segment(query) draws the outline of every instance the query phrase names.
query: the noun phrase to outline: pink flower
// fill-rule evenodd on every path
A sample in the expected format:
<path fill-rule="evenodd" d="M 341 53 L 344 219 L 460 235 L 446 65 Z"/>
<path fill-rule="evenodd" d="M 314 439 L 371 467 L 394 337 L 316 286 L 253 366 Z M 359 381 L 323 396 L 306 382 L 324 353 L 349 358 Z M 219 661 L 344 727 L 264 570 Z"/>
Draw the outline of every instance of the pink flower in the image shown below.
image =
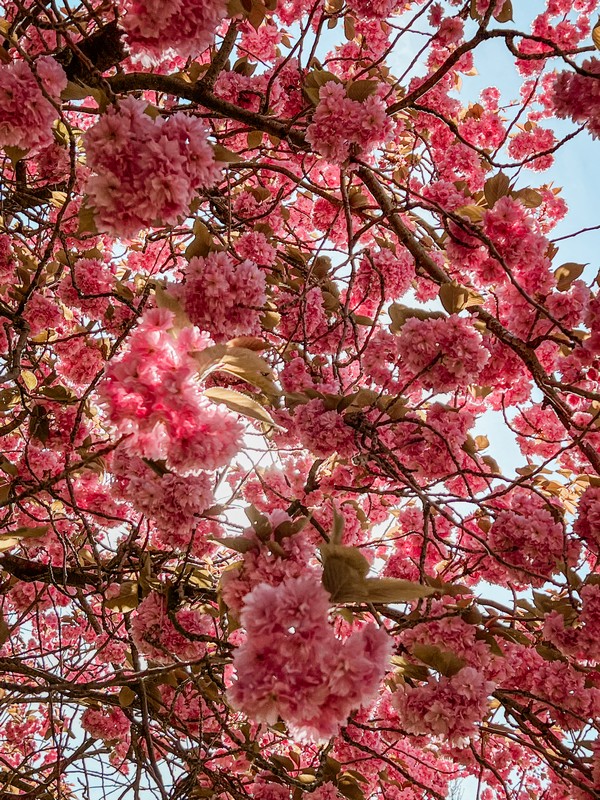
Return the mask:
<path fill-rule="evenodd" d="M 349 0 L 348 4 L 351 10 L 354 11 L 359 18 L 369 18 L 384 19 L 392 13 L 398 5 L 398 0 Z"/>
<path fill-rule="evenodd" d="M 554 83 L 552 99 L 556 115 L 560 118 L 570 118 L 577 122 L 585 124 L 594 138 L 600 138 L 600 82 L 597 77 L 590 77 L 566 71 L 558 74 Z M 595 75 L 600 75 L 600 59 L 593 57 L 583 62 L 582 67 Z"/>
<path fill-rule="evenodd" d="M 314 399 L 308 403 L 297 407 L 293 419 L 293 430 L 305 447 L 318 457 L 326 457 L 336 452 L 341 456 L 348 456 L 355 452 L 354 430 L 345 424 L 343 415 L 334 410 L 327 410 L 322 400 Z"/>
<path fill-rule="evenodd" d="M 508 149 L 510 156 L 517 161 L 523 161 L 525 166 L 530 169 L 538 171 L 542 171 L 550 168 L 554 162 L 554 158 L 552 154 L 548 154 L 531 159 L 531 157 L 540 152 L 551 149 L 556 143 L 556 139 L 552 130 L 539 127 L 535 127 L 530 131 L 522 131 L 516 134 L 511 138 Z"/>
<path fill-rule="evenodd" d="M 493 683 L 486 680 L 480 672 L 472 667 L 465 667 L 451 677 L 442 676 L 438 679 L 430 678 L 427 684 L 412 687 L 403 683 L 393 697 L 394 704 L 399 714 L 400 724 L 407 732 L 419 735 L 427 734 L 442 737 L 458 745 L 464 744 L 476 731 L 476 726 L 488 713 L 488 696 L 495 688 Z"/>
<path fill-rule="evenodd" d="M 162 664 L 172 663 L 177 660 L 190 661 L 202 659 L 206 652 L 206 644 L 200 637 L 214 635 L 214 625 L 209 616 L 198 610 L 182 609 L 171 614 L 176 623 L 171 620 L 167 607 L 167 598 L 153 591 L 143 601 L 132 615 L 131 624 L 131 635 L 136 648 L 146 657 Z"/>
<path fill-rule="evenodd" d="M 299 577 L 308 573 L 310 560 L 314 560 L 314 545 L 301 533 L 283 538 L 279 542 L 273 533 L 267 541 L 259 540 L 251 528 L 243 534 L 256 545 L 243 554 L 242 560 L 235 567 L 222 573 L 221 582 L 221 592 L 223 599 L 229 608 L 236 612 L 240 611 L 247 596 L 259 584 L 277 585 L 287 579 Z M 272 513 L 270 519 L 275 529 Z M 277 542 L 277 547 L 273 546 L 273 542 Z"/>
<path fill-rule="evenodd" d="M 96 708 L 90 707 L 85 710 L 82 716 L 81 721 L 82 728 L 92 735 L 95 738 L 107 741 L 122 740 L 128 737 L 130 729 L 130 722 L 120 707 L 108 707 Z"/>
<path fill-rule="evenodd" d="M 581 537 L 592 550 L 597 553 L 600 548 L 600 487 L 596 486 L 589 486 L 583 494 L 579 502 L 578 515 L 573 527 L 574 533 Z"/>
<path fill-rule="evenodd" d="M 124 10 L 123 25 L 127 33 L 127 39 L 134 55 L 148 56 L 156 62 L 169 51 L 173 51 L 184 58 L 199 56 L 212 42 L 218 25 L 226 16 L 226 0 L 128 0 L 124 0 L 123 4 Z"/>
<path fill-rule="evenodd" d="M 191 259 L 186 272 L 186 280 L 181 290 L 185 308 L 193 324 L 209 332 L 216 341 L 226 340 L 237 336 L 255 334 L 259 332 L 259 318 L 266 299 L 264 274 L 252 261 L 246 260 L 236 264 L 226 252 L 212 252 L 204 258 L 196 257 Z"/>
<path fill-rule="evenodd" d="M 378 97 L 373 94 L 361 102 L 348 98 L 344 85 L 332 80 L 322 86 L 319 92 L 319 102 L 307 131 L 306 138 L 316 151 L 329 161 L 340 163 L 345 161 L 354 153 L 368 153 L 387 139 L 392 129 L 392 123 L 386 113 L 385 103 Z"/>
<path fill-rule="evenodd" d="M 352 286 L 351 303 L 359 308 L 360 312 L 367 314 L 373 314 L 384 302 L 399 299 L 408 291 L 415 276 L 414 259 L 406 248 L 398 246 L 395 251 L 385 248 L 369 253 L 362 261 Z"/>
<path fill-rule="evenodd" d="M 212 470 L 224 465 L 237 453 L 241 444 L 242 427 L 235 416 L 203 396 L 196 377 L 196 364 L 188 351 L 202 349 L 202 342 L 182 331 L 178 337 L 169 332 L 173 317 L 172 312 L 156 310 L 147 312 L 129 340 L 129 348 L 119 360 L 111 363 L 98 390 L 110 419 L 120 432 L 129 434 L 127 449 L 139 456 L 153 460 L 166 460 L 169 467 L 181 474 L 197 473 L 202 470 Z"/>
<path fill-rule="evenodd" d="M 418 318 L 410 318 L 404 323 L 398 336 L 398 346 L 403 364 L 413 376 L 419 375 L 418 380 L 424 387 L 443 392 L 477 382 L 479 374 L 489 359 L 489 353 L 483 346 L 482 337 L 474 328 L 469 320 L 453 315 L 447 318 L 418 320 Z"/>
<path fill-rule="evenodd" d="M 54 105 L 42 94 L 41 86 L 53 100 L 58 101 L 60 94 L 67 84 L 67 78 L 61 66 L 51 56 L 41 56 L 34 64 L 33 71 L 25 61 L 16 61 L 0 66 L 0 147 L 10 146 L 28 150 L 39 150 L 53 144 L 52 124 L 59 117 Z"/>
<path fill-rule="evenodd" d="M 84 136 L 88 166 L 95 174 L 89 178 L 86 188 L 98 228 L 115 236 L 132 237 L 145 227 L 153 225 L 173 225 L 187 212 L 190 203 L 199 188 L 212 185 L 220 176 L 220 168 L 215 161 L 212 149 L 207 140 L 204 125 L 200 120 L 180 112 L 166 119 L 159 117 L 154 120 L 144 112 L 147 104 L 128 96 L 117 108 L 111 107 Z"/>
<path fill-rule="evenodd" d="M 391 643 L 385 631 L 370 625 L 353 634 L 344 642 L 337 640 L 328 621 L 329 600 L 326 592 L 312 575 L 288 579 L 275 587 L 260 583 L 246 598 L 240 620 L 247 633 L 246 641 L 235 651 L 234 662 L 237 678 L 227 693 L 232 705 L 256 721 L 274 724 L 279 716 L 286 722 L 293 736 L 306 741 L 323 741 L 336 734 L 353 709 L 370 703 L 375 696 L 390 657 Z"/>
<path fill-rule="evenodd" d="M 132 504 L 134 508 L 154 521 L 157 527 L 163 534 L 162 540 L 165 545 L 171 540 L 176 549 L 181 540 L 189 540 L 191 531 L 196 521 L 195 517 L 199 515 L 213 504 L 212 482 L 208 474 L 204 472 L 184 477 L 168 472 L 160 475 L 137 456 L 133 456 L 122 446 L 113 455 L 112 468 L 116 475 L 119 493 Z"/>

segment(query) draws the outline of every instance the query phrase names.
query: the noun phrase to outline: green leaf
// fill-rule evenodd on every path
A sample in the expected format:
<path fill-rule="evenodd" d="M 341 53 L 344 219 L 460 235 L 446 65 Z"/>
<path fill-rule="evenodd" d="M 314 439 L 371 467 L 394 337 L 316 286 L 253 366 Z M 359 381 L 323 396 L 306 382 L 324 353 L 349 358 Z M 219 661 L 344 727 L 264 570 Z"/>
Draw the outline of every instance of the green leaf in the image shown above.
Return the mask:
<path fill-rule="evenodd" d="M 16 163 L 25 157 L 29 151 L 15 146 L 10 146 L 8 145 L 3 148 L 6 154 L 14 167 Z"/>
<path fill-rule="evenodd" d="M 19 468 L 8 459 L 5 455 L 0 453 L 0 469 L 5 473 L 14 477 L 19 474 Z"/>
<path fill-rule="evenodd" d="M 235 537 L 215 537 L 210 540 L 236 552 L 243 554 L 257 547 L 256 543 L 253 540 L 243 536 L 239 536 Z"/>
<path fill-rule="evenodd" d="M 10 627 L 7 623 L 4 615 L 0 611 L 0 645 L 2 645 L 9 639 L 11 631 Z"/>
<path fill-rule="evenodd" d="M 390 330 L 393 334 L 399 332 L 401 328 L 407 320 L 414 317 L 421 320 L 440 318 L 445 318 L 444 312 L 436 312 L 426 311 L 422 309 L 415 308 L 411 308 L 399 303 L 392 303 L 387 310 L 392 322 L 390 326 Z"/>
<path fill-rule="evenodd" d="M 435 593 L 435 589 L 416 582 L 412 582 L 407 580 L 390 578 L 372 578 L 365 581 L 368 599 L 371 603 L 400 603 L 407 602 L 429 596 Z"/>
<path fill-rule="evenodd" d="M 498 22 L 503 23 L 513 20 L 513 8 L 511 0 L 505 0 L 499 12 L 493 15 Z"/>
<path fill-rule="evenodd" d="M 215 144 L 213 149 L 215 160 L 222 163 L 238 163 L 244 161 L 243 157 L 220 144 Z"/>
<path fill-rule="evenodd" d="M 456 209 L 455 213 L 460 215 L 475 223 L 481 222 L 486 211 L 484 207 L 475 203 L 471 203 Z"/>
<path fill-rule="evenodd" d="M 97 235 L 98 233 L 98 229 L 96 225 L 94 210 L 84 202 L 80 207 L 79 216 L 79 225 L 77 233 L 80 235 L 86 233 Z"/>
<path fill-rule="evenodd" d="M 366 601 L 368 596 L 366 585 L 366 576 L 370 568 L 369 562 L 357 548 L 348 547 L 332 544 L 325 544 L 320 547 L 323 564 L 323 586 L 329 592 L 332 602 L 337 603 Z"/>
<path fill-rule="evenodd" d="M 189 244 L 185 252 L 185 257 L 188 262 L 195 257 L 205 257 L 210 253 L 213 248 L 213 239 L 206 225 L 201 220 L 196 219 L 193 226 L 194 237 L 193 241 Z"/>
<path fill-rule="evenodd" d="M 321 546 L 321 554 L 323 565 L 323 586 L 329 592 L 332 602 L 338 603 L 351 602 L 396 603 L 406 602 L 433 594 L 436 590 L 430 587 L 404 580 L 391 578 L 366 578 L 371 565 L 358 548 L 344 546 L 329 543 Z"/>
<path fill-rule="evenodd" d="M 279 391 L 274 383 L 272 369 L 264 359 L 255 352 L 247 348 L 233 347 L 226 345 L 215 345 L 193 353 L 193 357 L 197 361 L 199 368 L 199 379 L 204 379 L 214 371 L 223 371 L 255 386 L 269 396 L 279 396 Z"/>
<path fill-rule="evenodd" d="M 325 70 L 317 69 L 313 69 L 307 76 L 303 86 L 303 91 L 313 105 L 317 105 L 319 101 L 319 92 L 321 87 L 331 80 L 341 84 L 341 80 L 334 74 Z"/>
<path fill-rule="evenodd" d="M 256 130 L 250 131 L 247 135 L 247 144 L 250 149 L 255 149 L 261 146 L 263 138 L 263 131 Z"/>
<path fill-rule="evenodd" d="M 484 185 L 484 194 L 487 204 L 490 209 L 494 206 L 497 200 L 507 195 L 509 191 L 510 183 L 510 179 L 504 173 L 500 172 L 487 180 Z"/>
<path fill-rule="evenodd" d="M 22 370 L 20 376 L 24 384 L 29 391 L 33 391 L 37 387 L 38 383 L 37 379 L 35 375 L 32 371 L 28 370 Z"/>
<path fill-rule="evenodd" d="M 264 423 L 271 426 L 278 427 L 270 415 L 262 405 L 249 396 L 231 389 L 219 387 L 211 387 L 203 392 L 204 395 L 214 402 L 224 404 L 232 411 L 241 415 Z"/>
<path fill-rule="evenodd" d="M 542 204 L 543 200 L 542 196 L 535 190 L 531 188 L 524 188 L 515 192 L 511 193 L 511 195 L 527 208 L 537 208 Z"/>
<path fill-rule="evenodd" d="M 349 800 L 364 800 L 365 796 L 362 790 L 358 784 L 355 778 L 345 772 L 343 775 L 338 778 L 337 787 L 340 793 Z"/>
<path fill-rule="evenodd" d="M 185 311 L 179 301 L 162 286 L 157 283 L 154 287 L 155 300 L 158 308 L 166 309 L 174 313 L 175 317 L 174 322 L 174 327 L 179 330 L 191 326 L 191 322 Z"/>
<path fill-rule="evenodd" d="M 83 84 L 77 83 L 69 80 L 65 89 L 61 93 L 61 100 L 82 100 L 92 95 L 92 88 Z"/>
<path fill-rule="evenodd" d="M 119 702 L 122 707 L 130 707 L 135 700 L 137 696 L 135 692 L 131 688 L 127 686 L 123 686 L 119 693 Z"/>
<path fill-rule="evenodd" d="M 581 276 L 587 264 L 584 264 L 572 262 L 567 262 L 558 267 L 554 273 L 554 277 L 556 278 L 558 291 L 563 292 L 567 291 L 575 280 Z"/>
<path fill-rule="evenodd" d="M 345 518 L 339 511 L 335 503 L 333 503 L 333 527 L 330 538 L 331 545 L 341 545 L 345 524 Z"/>
<path fill-rule="evenodd" d="M 467 307 L 469 296 L 469 289 L 454 282 L 444 284 L 440 287 L 439 294 L 440 300 L 445 310 L 451 314 L 457 313 Z"/>
<path fill-rule="evenodd" d="M 39 538 L 45 535 L 49 529 L 47 525 L 32 527 L 20 527 L 12 531 L 8 531 L 0 536 L 0 553 L 18 546 L 23 539 L 35 538 Z"/>
<path fill-rule="evenodd" d="M 592 40 L 596 48 L 596 49 L 600 50 L 600 18 L 592 30 Z"/>
<path fill-rule="evenodd" d="M 460 671 L 465 665 L 465 661 L 450 651 L 443 650 L 434 645 L 416 644 L 411 647 L 411 653 L 425 664 L 431 667 L 443 675 L 449 677 Z"/>
<path fill-rule="evenodd" d="M 379 84 L 379 82 L 375 80 L 358 80 L 349 84 L 346 91 L 348 98 L 355 101 L 362 102 L 368 97 L 374 94 Z"/>
<path fill-rule="evenodd" d="M 344 17 L 344 33 L 347 40 L 351 41 L 355 38 L 356 34 L 355 27 L 355 19 L 347 13 Z"/>
<path fill-rule="evenodd" d="M 138 585 L 138 581 L 126 581 L 121 584 L 119 594 L 115 597 L 109 599 L 104 602 L 104 606 L 109 609 L 122 613 L 126 613 L 134 610 L 139 604 Z"/>

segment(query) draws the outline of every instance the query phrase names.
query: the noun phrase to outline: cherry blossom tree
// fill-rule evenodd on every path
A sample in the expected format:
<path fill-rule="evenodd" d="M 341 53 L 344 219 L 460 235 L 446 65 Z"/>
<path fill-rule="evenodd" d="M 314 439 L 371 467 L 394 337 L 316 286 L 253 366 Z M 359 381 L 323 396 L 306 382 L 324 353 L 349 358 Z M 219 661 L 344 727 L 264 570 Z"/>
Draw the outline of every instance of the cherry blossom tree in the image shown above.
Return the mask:
<path fill-rule="evenodd" d="M 600 796 L 600 306 L 595 269 L 566 259 L 576 233 L 556 237 L 556 224 L 578 231 L 550 171 L 557 153 L 600 134 L 600 33 L 596 0 L 532 0 L 513 12 L 510 0 L 66 0 L 11 0 L 2 4 L 0 67 L 1 216 L 0 221 L 0 507 L 0 797 L 262 800 L 441 800 L 470 785 L 480 800 L 587 800 Z M 490 58 L 507 52 L 520 79 L 513 96 L 499 90 Z M 519 466 L 503 463 L 501 445 L 510 438 L 519 447 Z M 476 97 L 468 86 L 483 65 L 488 86 Z"/>

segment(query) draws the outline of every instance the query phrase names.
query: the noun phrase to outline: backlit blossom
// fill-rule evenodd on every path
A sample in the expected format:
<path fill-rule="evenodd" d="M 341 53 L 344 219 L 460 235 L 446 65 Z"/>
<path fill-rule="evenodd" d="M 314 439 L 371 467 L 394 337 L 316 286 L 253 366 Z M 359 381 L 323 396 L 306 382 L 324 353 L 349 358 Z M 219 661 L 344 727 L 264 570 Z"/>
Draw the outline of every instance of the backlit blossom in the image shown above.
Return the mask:
<path fill-rule="evenodd" d="M 203 397 L 196 376 L 196 364 L 189 354 L 190 349 L 203 349 L 201 340 L 195 342 L 182 334 L 178 338 L 169 332 L 173 317 L 171 311 L 148 311 L 142 322 L 129 339 L 129 348 L 120 359 L 111 364 L 99 389 L 100 395 L 112 423 L 123 433 L 129 434 L 126 445 L 133 454 L 154 460 L 165 459 L 170 467 L 182 474 L 215 469 L 225 464 L 235 455 L 241 443 L 242 427 L 233 414 Z"/>
<path fill-rule="evenodd" d="M 130 723 L 122 709 L 118 707 L 87 708 L 82 715 L 81 722 L 82 728 L 88 732 L 95 738 L 110 741 L 124 739 L 129 733 L 130 727 Z"/>
<path fill-rule="evenodd" d="M 471 667 L 465 667 L 451 677 L 442 676 L 437 680 L 431 677 L 426 684 L 413 687 L 406 684 L 401 685 L 394 696 L 394 703 L 399 713 L 400 724 L 407 732 L 419 735 L 427 734 L 442 737 L 458 745 L 464 744 L 476 731 L 476 725 L 484 719 L 489 707 L 488 697 L 495 687 L 493 683 L 485 679 L 479 671 Z"/>
<path fill-rule="evenodd" d="M 479 374 L 489 359 L 489 353 L 483 346 L 481 335 L 474 328 L 469 320 L 454 315 L 443 319 L 425 319 L 409 318 L 402 327 L 398 339 L 398 346 L 402 361 L 423 386 L 439 391 L 445 391 L 477 381 Z"/>

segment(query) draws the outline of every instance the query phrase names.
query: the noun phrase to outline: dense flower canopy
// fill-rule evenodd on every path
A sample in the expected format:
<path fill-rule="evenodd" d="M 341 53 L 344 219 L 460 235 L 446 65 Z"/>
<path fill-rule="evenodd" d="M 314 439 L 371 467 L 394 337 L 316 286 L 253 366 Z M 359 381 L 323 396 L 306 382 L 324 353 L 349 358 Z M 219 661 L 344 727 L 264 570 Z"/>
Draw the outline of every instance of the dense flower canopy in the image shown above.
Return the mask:
<path fill-rule="evenodd" d="M 556 155 L 600 137 L 600 33 L 598 0 L 446 0 L 85 0 L 61 6 L 41 0 L 3 2 L 0 59 L 0 403 L 0 664 L 0 795 L 35 799 L 117 797 L 169 800 L 443 800 L 463 791 L 483 800 L 587 800 L 600 797 L 600 298 L 595 265 L 571 261 L 574 243 L 592 241 L 571 216 L 552 172 Z M 491 67 L 500 53 L 515 71 L 508 88 Z M 519 454 L 506 460 L 507 441 Z"/>

